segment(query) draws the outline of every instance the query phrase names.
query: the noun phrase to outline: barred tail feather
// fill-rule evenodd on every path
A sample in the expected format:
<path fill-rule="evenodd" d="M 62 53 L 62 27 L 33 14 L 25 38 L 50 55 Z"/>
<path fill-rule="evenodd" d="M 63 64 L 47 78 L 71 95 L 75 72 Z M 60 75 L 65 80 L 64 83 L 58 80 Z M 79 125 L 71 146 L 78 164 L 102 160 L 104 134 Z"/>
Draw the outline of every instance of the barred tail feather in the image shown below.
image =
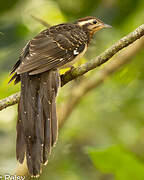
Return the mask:
<path fill-rule="evenodd" d="M 23 128 L 22 123 L 21 115 L 20 110 L 21 109 L 20 106 L 21 99 L 18 105 L 18 113 L 17 128 L 16 126 L 17 132 L 16 147 L 16 152 L 17 160 L 21 163 L 23 162 L 25 155 L 25 141 Z"/>
<path fill-rule="evenodd" d="M 17 158 L 20 163 L 22 163 L 24 159 L 24 155 L 26 154 L 27 164 L 29 172 L 32 176 L 36 176 L 36 177 L 40 174 L 41 170 L 41 165 L 46 163 L 49 155 L 51 151 L 51 148 L 56 141 L 58 132 L 56 112 L 56 105 L 55 101 L 57 92 L 58 91 L 59 81 L 58 73 L 55 69 L 38 75 L 30 76 L 26 73 L 21 75 L 21 96 L 18 109 L 17 135 Z"/>
<path fill-rule="evenodd" d="M 47 75 L 43 74 L 42 73 L 41 82 L 41 86 L 40 88 L 43 93 L 43 100 L 42 98 L 44 120 L 44 139 L 43 158 L 43 163 L 46 164 L 48 160 L 48 156 L 51 152 L 51 148 L 53 145 L 54 144 L 53 141 L 56 141 L 58 132 L 58 128 L 57 124 L 58 124 L 57 120 L 56 111 L 56 103 L 55 101 L 59 85 L 59 75 L 57 71 L 55 70 L 50 70 Z M 47 95 L 48 93 L 49 95 L 49 96 Z M 55 131 L 54 129 L 55 127 Z"/>

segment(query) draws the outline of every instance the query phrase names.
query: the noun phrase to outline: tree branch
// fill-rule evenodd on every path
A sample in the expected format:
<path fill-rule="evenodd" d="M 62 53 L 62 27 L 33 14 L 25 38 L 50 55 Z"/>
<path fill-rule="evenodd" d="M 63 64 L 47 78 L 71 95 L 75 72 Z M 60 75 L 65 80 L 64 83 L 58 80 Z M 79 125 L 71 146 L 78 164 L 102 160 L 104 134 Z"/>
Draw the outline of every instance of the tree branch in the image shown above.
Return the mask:
<path fill-rule="evenodd" d="M 1 100 L 0 103 L 0 111 L 5 108 L 13 105 L 17 103 L 18 103 L 20 95 L 20 92 L 16 93 L 6 98 Z"/>
<path fill-rule="evenodd" d="M 41 24 L 48 28 L 50 27 L 50 24 L 49 24 L 45 21 L 40 18 L 37 17 L 33 15 L 31 15 L 32 18 L 37 21 Z"/>
<path fill-rule="evenodd" d="M 72 69 L 72 70 L 67 72 L 63 75 L 61 76 L 62 86 L 63 86 L 70 81 L 78 77 L 95 68 L 106 62 L 114 55 L 119 51 L 125 47 L 131 44 L 135 41 L 140 38 L 144 35 L 144 24 L 140 26 L 137 29 L 126 36 L 124 37 L 109 48 L 104 52 L 95 58 L 95 59 L 88 62 L 76 68 Z M 19 93 L 15 93 L 17 94 L 8 97 L 0 101 L 0 110 L 1 110 L 9 106 L 13 105 L 17 103 L 19 99 Z"/>
<path fill-rule="evenodd" d="M 94 74 L 92 77 L 87 77 L 87 79 L 82 80 L 80 83 L 75 86 L 71 92 L 67 101 L 58 108 L 59 126 L 62 127 L 65 122 L 71 114 L 73 110 L 82 98 L 88 93 L 100 85 L 112 74 L 118 70 L 123 66 L 131 61 L 134 56 L 143 49 L 144 45 L 144 37 L 141 38 L 141 39 L 135 42 L 130 46 L 116 56 L 115 57 L 114 59 L 107 64 L 105 66 L 103 69 L 101 69 L 95 73 Z"/>

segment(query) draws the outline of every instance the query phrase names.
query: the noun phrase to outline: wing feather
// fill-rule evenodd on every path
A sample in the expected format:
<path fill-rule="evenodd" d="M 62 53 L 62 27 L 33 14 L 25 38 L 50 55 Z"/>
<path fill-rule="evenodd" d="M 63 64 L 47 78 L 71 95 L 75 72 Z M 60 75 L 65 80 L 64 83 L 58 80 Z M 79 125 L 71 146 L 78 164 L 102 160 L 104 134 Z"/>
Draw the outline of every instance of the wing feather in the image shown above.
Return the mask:
<path fill-rule="evenodd" d="M 31 40 L 29 44 L 29 54 L 23 60 L 23 61 L 16 70 L 17 74 L 21 74 L 27 72 L 31 75 L 38 74 L 47 71 L 51 69 L 60 67 L 74 59 L 76 55 L 73 53 L 75 48 L 77 47 L 77 49 L 82 46 L 82 47 L 86 45 L 85 44 L 77 43 L 80 41 L 76 42 L 77 37 L 72 38 L 71 37 L 69 41 L 68 34 L 70 37 L 71 32 L 64 34 L 66 33 L 61 32 L 54 35 L 50 35 L 50 34 L 43 31 L 42 33 Z M 71 38 L 75 44 L 73 44 Z"/>

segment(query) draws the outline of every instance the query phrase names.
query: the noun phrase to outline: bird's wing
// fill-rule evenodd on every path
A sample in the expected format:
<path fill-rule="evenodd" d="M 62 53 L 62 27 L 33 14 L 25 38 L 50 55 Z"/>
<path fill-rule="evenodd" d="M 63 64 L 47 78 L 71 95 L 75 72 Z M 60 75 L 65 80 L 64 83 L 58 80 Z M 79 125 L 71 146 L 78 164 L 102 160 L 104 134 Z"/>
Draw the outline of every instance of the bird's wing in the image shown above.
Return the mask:
<path fill-rule="evenodd" d="M 30 41 L 29 46 L 29 54 L 24 58 L 19 66 L 16 71 L 18 75 L 25 72 L 29 72 L 30 75 L 38 74 L 49 70 L 52 69 L 62 66 L 68 62 L 72 61 L 75 57 L 83 51 L 85 47 L 85 43 L 79 43 L 78 37 L 74 37 L 74 34 L 71 34 L 71 32 L 60 33 L 50 34 L 48 30 L 42 32 L 37 36 Z M 74 43 L 70 40 L 69 39 L 68 35 L 73 38 Z"/>

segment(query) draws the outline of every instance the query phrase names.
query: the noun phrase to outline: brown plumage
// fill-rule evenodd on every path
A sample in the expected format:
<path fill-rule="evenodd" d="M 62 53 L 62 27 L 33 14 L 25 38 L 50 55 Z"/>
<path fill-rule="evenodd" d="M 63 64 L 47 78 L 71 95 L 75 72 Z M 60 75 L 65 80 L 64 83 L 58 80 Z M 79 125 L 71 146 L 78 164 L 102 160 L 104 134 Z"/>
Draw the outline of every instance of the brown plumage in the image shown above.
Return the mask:
<path fill-rule="evenodd" d="M 60 79 L 58 69 L 70 66 L 79 58 L 84 54 L 90 41 L 93 34 L 100 29 L 107 26 L 103 22 L 99 20 L 94 17 L 87 17 L 77 21 L 74 23 L 68 23 L 56 25 L 49 28 L 43 31 L 27 43 L 20 56 L 19 59 L 12 69 L 10 74 L 14 74 L 10 81 L 14 80 L 15 84 L 21 81 L 21 91 L 20 100 L 18 104 L 17 138 L 16 146 L 16 150 L 17 160 L 22 163 L 26 155 L 27 164 L 30 175 L 37 177 L 40 173 L 42 164 L 46 164 L 48 160 L 48 156 L 51 152 L 51 147 L 56 143 L 58 135 L 58 124 L 56 112 L 56 99 L 58 88 L 60 85 Z"/>

